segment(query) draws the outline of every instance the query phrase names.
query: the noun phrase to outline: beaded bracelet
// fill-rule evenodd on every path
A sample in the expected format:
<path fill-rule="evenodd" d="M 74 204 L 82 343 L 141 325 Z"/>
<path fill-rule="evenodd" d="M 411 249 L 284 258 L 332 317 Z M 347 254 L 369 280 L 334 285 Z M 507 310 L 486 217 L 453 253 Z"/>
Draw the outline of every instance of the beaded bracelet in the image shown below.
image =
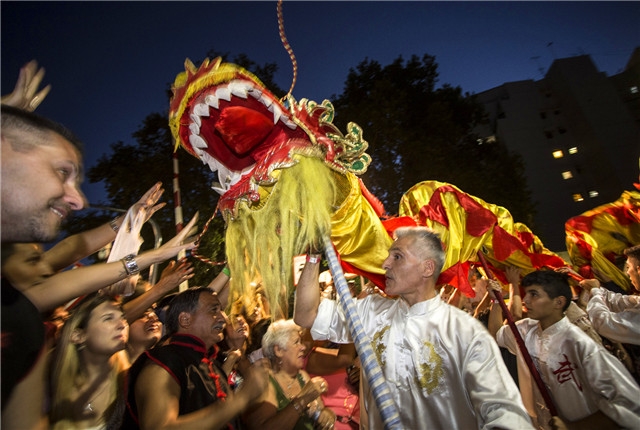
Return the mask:
<path fill-rule="evenodd" d="M 222 274 L 223 273 L 228 277 L 230 278 L 230 271 L 228 267 L 229 266 L 225 266 L 222 270 Z"/>
<path fill-rule="evenodd" d="M 117 233 L 118 232 L 120 227 L 117 223 L 117 220 L 121 217 L 119 216 L 114 217 L 109 223 L 110 226 L 113 231 Z"/>

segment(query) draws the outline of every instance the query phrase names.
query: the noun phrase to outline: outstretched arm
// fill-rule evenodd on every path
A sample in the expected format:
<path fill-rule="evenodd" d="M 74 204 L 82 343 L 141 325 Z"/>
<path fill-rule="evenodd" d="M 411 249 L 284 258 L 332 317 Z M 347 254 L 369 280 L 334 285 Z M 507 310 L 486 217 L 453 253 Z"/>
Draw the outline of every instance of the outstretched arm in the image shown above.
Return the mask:
<path fill-rule="evenodd" d="M 307 258 L 307 262 L 304 267 L 299 280 L 296 290 L 294 309 L 294 314 L 293 318 L 296 324 L 302 327 L 309 328 L 312 326 L 317 314 L 318 307 L 320 299 L 320 293 L 318 277 L 319 277 L 319 271 L 320 255 L 314 254 L 310 254 Z"/>
<path fill-rule="evenodd" d="M 96 252 L 111 242 L 115 240 L 117 231 L 121 228 L 125 216 L 121 216 L 96 228 L 67 237 L 61 241 L 49 250 L 44 253 L 44 258 L 51 266 L 55 272 L 59 271 Z M 148 221 L 151 216 L 158 210 L 165 206 L 165 203 L 156 204 L 164 191 L 161 182 L 158 182 L 147 191 L 131 208 L 136 212 L 141 212 L 145 214 L 144 222 Z"/>
<path fill-rule="evenodd" d="M 96 264 L 62 272 L 48 278 L 41 283 L 23 292 L 33 304 L 42 312 L 50 310 L 65 303 L 70 300 L 83 295 L 89 294 L 123 279 L 129 276 L 121 260 L 117 262 Z M 198 217 L 196 213 L 191 221 L 179 234 L 159 248 L 143 252 L 134 258 L 140 270 L 144 270 L 155 263 L 160 263 L 177 255 L 180 251 L 194 248 L 196 244 L 192 241 L 185 242 L 190 232 L 194 227 Z"/>
<path fill-rule="evenodd" d="M 220 301 L 222 308 L 226 309 L 228 305 L 229 291 L 229 287 L 228 289 L 230 279 L 228 266 L 224 266 L 226 267 L 209 283 L 208 288 L 209 288 L 216 292 Z"/>
<path fill-rule="evenodd" d="M 124 304 L 123 308 L 126 319 L 129 324 L 143 316 L 146 310 L 172 290 L 177 287 L 183 282 L 193 277 L 193 267 L 185 258 L 178 261 L 171 261 L 163 271 L 160 280 L 146 292 L 138 297 Z"/>

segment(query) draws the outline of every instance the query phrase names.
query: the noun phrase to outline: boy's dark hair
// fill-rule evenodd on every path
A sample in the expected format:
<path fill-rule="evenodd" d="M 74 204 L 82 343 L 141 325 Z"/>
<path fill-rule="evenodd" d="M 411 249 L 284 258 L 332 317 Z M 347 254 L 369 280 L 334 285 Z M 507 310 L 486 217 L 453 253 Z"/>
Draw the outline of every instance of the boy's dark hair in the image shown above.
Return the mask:
<path fill-rule="evenodd" d="M 1 110 L 1 126 L 4 134 L 12 129 L 36 134 L 42 134 L 48 132 L 53 132 L 59 135 L 71 143 L 78 151 L 81 155 L 83 152 L 83 144 L 74 133 L 62 125 L 54 121 L 29 111 L 7 105 L 2 104 L 0 108 Z M 31 142 L 24 142 L 26 141 L 17 142 L 13 139 L 10 139 L 10 143 L 15 150 L 21 150 L 26 151 L 31 150 L 33 146 Z"/>
<path fill-rule="evenodd" d="M 199 302 L 200 294 L 214 294 L 213 290 L 207 287 L 192 287 L 176 295 L 170 302 L 166 318 L 166 329 L 167 335 L 173 335 L 178 331 L 179 325 L 179 315 L 183 312 L 192 313 L 197 309 Z"/>
<path fill-rule="evenodd" d="M 624 250 L 624 255 L 626 255 L 628 259 L 629 258 L 635 258 L 639 263 L 640 261 L 640 245 L 636 245 L 631 247 Z"/>
<path fill-rule="evenodd" d="M 562 296 L 565 297 L 565 304 L 563 308 L 563 313 L 569 307 L 572 297 L 572 292 L 569 284 L 567 275 L 557 272 L 549 270 L 540 270 L 527 274 L 521 281 L 522 288 L 534 285 L 539 285 L 551 299 Z"/>

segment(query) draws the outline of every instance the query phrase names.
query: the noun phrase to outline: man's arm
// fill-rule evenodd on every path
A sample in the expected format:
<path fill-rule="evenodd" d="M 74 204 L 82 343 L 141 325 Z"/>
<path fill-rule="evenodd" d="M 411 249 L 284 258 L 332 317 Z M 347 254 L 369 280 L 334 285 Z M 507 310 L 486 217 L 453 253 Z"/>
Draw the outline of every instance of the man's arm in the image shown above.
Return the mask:
<path fill-rule="evenodd" d="M 121 215 L 115 219 L 96 228 L 67 237 L 61 241 L 44 253 L 44 257 L 51 266 L 55 272 L 57 272 L 71 265 L 96 252 L 111 242 L 115 241 L 117 230 L 121 228 L 126 215 Z M 135 212 L 143 212 L 145 217 L 144 222 L 148 221 L 151 216 L 157 211 L 166 205 L 164 203 L 156 204 L 164 191 L 160 182 L 158 182 L 145 193 L 138 202 L 131 207 Z"/>
<path fill-rule="evenodd" d="M 197 411 L 179 416 L 179 409 L 180 387 L 166 370 L 155 364 L 149 364 L 142 370 L 136 382 L 135 392 L 140 428 L 144 430 L 190 430 L 213 429 L 222 428 L 239 414 L 266 389 L 267 378 L 265 369 L 253 365 L 245 376 L 245 382 L 239 390 L 234 393 L 229 393 L 225 401 L 218 401 Z"/>
<path fill-rule="evenodd" d="M 600 411 L 597 412 L 584 418 L 574 422 L 565 422 L 559 417 L 553 417 L 550 423 L 552 430 L 594 430 L 618 428 L 618 425 L 612 420 Z"/>
<path fill-rule="evenodd" d="M 310 328 L 313 324 L 316 317 L 320 299 L 319 280 L 319 271 L 320 255 L 310 254 L 304 267 L 302 272 L 296 289 L 293 320 L 301 327 Z"/>
<path fill-rule="evenodd" d="M 228 270 L 228 266 L 224 266 L 226 267 L 208 284 L 208 288 L 209 288 L 216 292 L 220 301 L 222 308 L 226 309 L 228 305 L 229 290 L 230 290 L 229 286 L 230 278 Z"/>
<path fill-rule="evenodd" d="M 99 263 L 61 272 L 49 277 L 40 284 L 26 290 L 24 294 L 41 312 L 45 312 L 63 304 L 70 300 L 83 295 L 89 294 L 123 279 L 129 276 L 121 260 L 110 263 Z M 141 271 L 156 263 L 160 263 L 176 255 L 183 250 L 191 249 L 195 246 L 194 242 L 186 237 L 193 228 L 198 218 L 196 214 L 183 230 L 173 238 L 158 248 L 146 251 L 135 257 L 135 261 Z"/>
<path fill-rule="evenodd" d="M 177 261 L 171 261 L 163 271 L 160 280 L 147 291 L 138 297 L 124 304 L 123 309 L 127 322 L 130 324 L 144 315 L 144 314 L 151 306 L 162 298 L 170 291 L 178 287 L 181 283 L 190 279 L 194 276 L 192 264 L 185 259 Z"/>

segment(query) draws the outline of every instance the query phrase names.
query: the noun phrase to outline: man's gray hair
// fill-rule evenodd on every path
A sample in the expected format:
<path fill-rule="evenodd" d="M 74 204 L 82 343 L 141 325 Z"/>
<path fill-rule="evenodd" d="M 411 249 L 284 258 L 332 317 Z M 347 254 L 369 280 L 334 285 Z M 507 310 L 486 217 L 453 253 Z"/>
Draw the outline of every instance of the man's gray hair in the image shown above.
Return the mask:
<path fill-rule="evenodd" d="M 413 239 L 413 245 L 417 254 L 422 258 L 427 259 L 433 259 L 436 264 L 434 275 L 437 280 L 444 265 L 445 258 L 445 254 L 442 242 L 438 234 L 433 230 L 427 227 L 419 227 L 401 227 L 395 230 L 394 235 L 396 239 L 408 237 Z"/>

